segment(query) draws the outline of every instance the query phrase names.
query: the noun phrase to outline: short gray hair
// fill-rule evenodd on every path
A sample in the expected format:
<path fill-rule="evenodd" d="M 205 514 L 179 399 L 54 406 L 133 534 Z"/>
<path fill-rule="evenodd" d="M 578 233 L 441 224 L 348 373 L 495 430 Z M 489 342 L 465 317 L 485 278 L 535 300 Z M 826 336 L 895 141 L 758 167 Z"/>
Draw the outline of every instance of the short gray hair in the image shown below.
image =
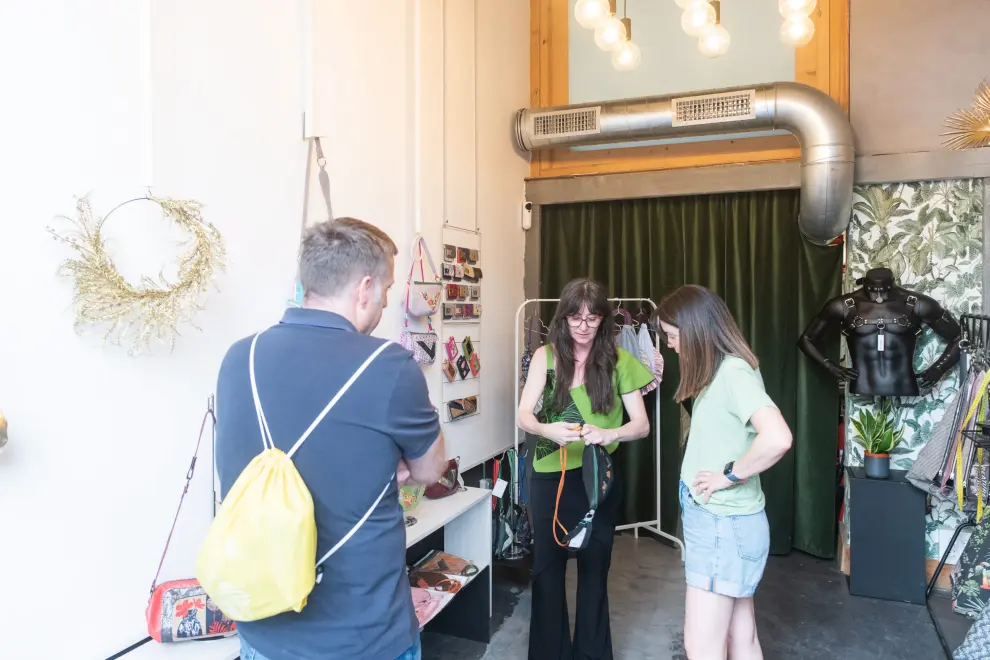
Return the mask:
<path fill-rule="evenodd" d="M 385 232 L 368 223 L 354 218 L 344 217 L 318 224 L 306 230 L 301 243 L 299 262 L 299 276 L 304 293 L 330 298 L 340 294 L 344 288 L 369 275 L 379 284 L 388 276 L 398 251 L 394 242 Z"/>

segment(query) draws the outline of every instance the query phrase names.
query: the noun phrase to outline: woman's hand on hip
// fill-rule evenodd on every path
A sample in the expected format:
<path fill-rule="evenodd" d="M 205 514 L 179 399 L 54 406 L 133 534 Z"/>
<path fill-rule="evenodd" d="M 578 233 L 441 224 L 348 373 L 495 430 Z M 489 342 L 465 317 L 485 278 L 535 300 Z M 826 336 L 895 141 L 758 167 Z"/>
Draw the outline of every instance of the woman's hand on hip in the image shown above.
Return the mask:
<path fill-rule="evenodd" d="M 581 433 L 583 427 L 579 424 L 571 422 L 557 422 L 543 425 L 539 434 L 561 446 L 564 446 L 570 443 L 582 440 Z"/>
<path fill-rule="evenodd" d="M 715 472 L 698 472 L 692 485 L 696 496 L 703 496 L 703 503 L 707 503 L 712 494 L 715 492 L 726 489 L 736 484 L 729 480 L 724 474 Z M 744 483 L 743 480 L 738 483 Z"/>
<path fill-rule="evenodd" d="M 593 425 L 585 424 L 580 434 L 586 445 L 605 445 L 610 444 L 616 441 L 616 431 L 609 429 L 602 429 Z"/>

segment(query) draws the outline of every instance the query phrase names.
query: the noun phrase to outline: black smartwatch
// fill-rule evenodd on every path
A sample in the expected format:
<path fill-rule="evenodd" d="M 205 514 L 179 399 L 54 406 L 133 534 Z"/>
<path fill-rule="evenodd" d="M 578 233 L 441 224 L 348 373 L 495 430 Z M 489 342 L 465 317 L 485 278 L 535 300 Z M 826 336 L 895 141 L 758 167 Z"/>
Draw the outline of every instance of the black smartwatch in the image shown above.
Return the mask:
<path fill-rule="evenodd" d="M 723 473 L 733 484 L 739 484 L 742 480 L 732 472 L 734 462 L 729 462 L 725 467 Z"/>

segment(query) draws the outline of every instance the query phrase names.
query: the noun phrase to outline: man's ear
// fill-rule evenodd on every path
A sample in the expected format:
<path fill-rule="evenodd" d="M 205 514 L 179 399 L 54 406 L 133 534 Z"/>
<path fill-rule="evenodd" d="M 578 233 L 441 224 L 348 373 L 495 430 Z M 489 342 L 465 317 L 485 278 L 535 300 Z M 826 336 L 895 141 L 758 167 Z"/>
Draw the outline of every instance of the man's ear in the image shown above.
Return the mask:
<path fill-rule="evenodd" d="M 369 276 L 364 276 L 359 282 L 357 287 L 358 297 L 358 304 L 362 307 L 367 306 L 371 299 L 374 288 L 374 280 Z"/>

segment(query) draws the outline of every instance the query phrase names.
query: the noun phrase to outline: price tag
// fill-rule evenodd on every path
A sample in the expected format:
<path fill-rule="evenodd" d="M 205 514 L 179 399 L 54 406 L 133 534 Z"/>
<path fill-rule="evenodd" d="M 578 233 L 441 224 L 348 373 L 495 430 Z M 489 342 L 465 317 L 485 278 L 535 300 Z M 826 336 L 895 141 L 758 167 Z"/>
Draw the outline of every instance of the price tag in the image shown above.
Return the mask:
<path fill-rule="evenodd" d="M 508 485 L 507 481 L 498 478 L 493 489 L 493 493 L 494 497 L 499 498 L 503 496 Z"/>
<path fill-rule="evenodd" d="M 877 350 L 881 352 L 885 351 L 885 335 L 881 332 L 877 337 Z"/>

